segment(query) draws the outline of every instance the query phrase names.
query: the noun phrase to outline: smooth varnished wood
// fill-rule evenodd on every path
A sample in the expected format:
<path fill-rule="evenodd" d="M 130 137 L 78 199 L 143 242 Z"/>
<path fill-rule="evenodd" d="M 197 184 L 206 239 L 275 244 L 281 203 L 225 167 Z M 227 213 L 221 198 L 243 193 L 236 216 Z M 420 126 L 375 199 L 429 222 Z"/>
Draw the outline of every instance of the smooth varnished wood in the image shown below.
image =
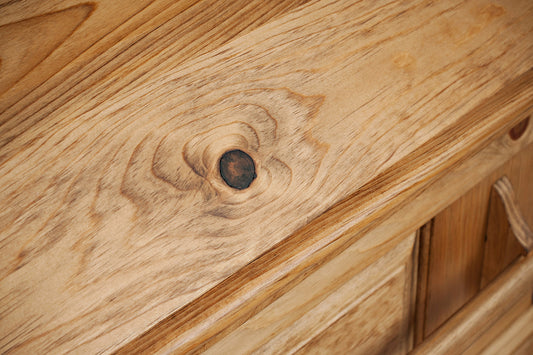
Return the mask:
<path fill-rule="evenodd" d="M 157 324 L 162 326 L 131 343 L 134 350 L 156 350 L 164 346 L 179 350 L 195 349 L 222 330 L 231 331 L 340 252 L 418 194 L 445 171 L 472 156 L 518 122 L 518 116 L 531 108 L 533 97 L 533 50 L 531 41 L 533 4 L 527 0 L 505 1 L 497 4 L 483 0 L 435 2 L 418 0 L 414 2 L 326 0 L 303 4 L 296 1 L 157 1 L 149 2 L 99 1 L 89 3 L 27 0 L 0 4 L 2 32 L 16 35 L 3 37 L 0 70 L 6 70 L 0 100 L 0 232 L 1 351 L 36 352 L 111 352 Z M 224 151 L 243 150 L 253 158 L 258 177 L 243 191 L 228 186 L 219 174 L 219 160 Z M 25 57 L 33 58 L 16 69 L 13 63 Z"/>

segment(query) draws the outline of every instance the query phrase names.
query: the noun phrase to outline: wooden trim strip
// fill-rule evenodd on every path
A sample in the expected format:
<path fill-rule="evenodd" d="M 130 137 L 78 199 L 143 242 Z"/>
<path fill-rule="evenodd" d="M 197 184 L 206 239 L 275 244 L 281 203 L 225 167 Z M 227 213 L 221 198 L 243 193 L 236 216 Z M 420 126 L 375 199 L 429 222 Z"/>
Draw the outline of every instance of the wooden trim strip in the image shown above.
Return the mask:
<path fill-rule="evenodd" d="M 513 324 L 508 328 L 487 347 L 483 351 L 484 355 L 492 355 L 511 354 L 515 355 L 520 354 L 530 354 L 533 347 L 533 307 L 529 307 L 529 309 L 513 322 Z"/>
<path fill-rule="evenodd" d="M 533 233 L 524 218 L 518 205 L 511 182 L 505 175 L 494 184 L 494 187 L 501 199 L 505 209 L 510 226 L 516 238 L 519 242 L 528 252 L 532 250 L 533 246 Z"/>
<path fill-rule="evenodd" d="M 458 354 L 463 353 L 501 317 L 526 295 L 530 295 L 532 291 L 533 273 L 533 258 L 530 254 L 527 258 L 522 258 L 512 267 L 506 271 L 441 327 L 423 343 L 412 352 L 412 354 Z"/>
<path fill-rule="evenodd" d="M 429 270 L 430 248 L 431 236 L 433 232 L 433 219 L 420 228 L 419 233 L 419 241 L 420 245 L 418 263 L 417 287 L 416 294 L 416 301 L 414 329 L 415 329 L 414 336 L 414 344 L 415 346 L 423 342 L 424 336 L 424 329 L 426 309 L 427 289 Z"/>

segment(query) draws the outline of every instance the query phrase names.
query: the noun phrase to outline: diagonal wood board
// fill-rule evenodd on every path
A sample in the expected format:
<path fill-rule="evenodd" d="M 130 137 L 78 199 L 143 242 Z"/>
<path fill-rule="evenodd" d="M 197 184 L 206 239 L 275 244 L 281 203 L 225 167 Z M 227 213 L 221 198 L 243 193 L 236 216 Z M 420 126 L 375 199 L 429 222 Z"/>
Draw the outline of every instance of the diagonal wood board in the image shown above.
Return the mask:
<path fill-rule="evenodd" d="M 424 147 L 435 148 L 445 138 L 455 142 L 455 152 L 470 150 L 474 141 L 484 139 L 504 123 L 505 115 L 478 117 L 470 114 L 508 84 L 519 81 L 523 94 L 511 96 L 513 108 L 531 108 L 533 85 L 533 4 L 529 1 L 328 1 L 296 2 L 292 1 L 260 2 L 183 1 L 125 2 L 104 1 L 87 3 L 56 1 L 26 9 L 36 1 L 0 2 L 0 231 L 0 352 L 62 351 L 110 351 L 139 335 L 160 320 L 191 302 L 348 196 L 359 193 L 365 198 L 358 218 L 362 220 L 414 185 L 409 178 L 409 159 L 431 159 L 419 154 Z M 221 154 L 234 148 L 248 152 L 256 162 L 257 178 L 248 189 L 238 191 L 226 186 L 216 169 Z M 402 185 L 380 186 L 383 173 L 392 171 L 389 181 L 402 180 Z M 420 180 L 438 163 L 433 161 L 415 176 Z M 453 128 L 474 127 L 473 133 Z M 379 194 L 363 193 L 374 186 Z"/>

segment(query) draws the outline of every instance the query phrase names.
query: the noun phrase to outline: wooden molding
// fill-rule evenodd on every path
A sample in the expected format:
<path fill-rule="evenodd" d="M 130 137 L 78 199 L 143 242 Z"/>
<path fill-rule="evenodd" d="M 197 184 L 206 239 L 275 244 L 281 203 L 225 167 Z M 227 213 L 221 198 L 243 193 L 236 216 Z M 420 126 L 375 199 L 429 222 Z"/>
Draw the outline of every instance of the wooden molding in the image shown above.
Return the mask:
<path fill-rule="evenodd" d="M 529 253 L 533 248 L 533 232 L 524 219 L 516 200 L 512 185 L 508 178 L 504 176 L 495 183 L 494 187 L 502 201 L 506 211 L 508 220 L 512 230 L 516 238 L 519 242 Z"/>
<path fill-rule="evenodd" d="M 523 299 L 530 303 L 533 286 L 533 257 L 529 256 L 520 260 L 511 268 L 506 271 L 441 327 L 421 345 L 415 348 L 412 354 L 439 354 L 464 353 L 487 331 L 515 305 Z"/>
<path fill-rule="evenodd" d="M 314 1 L 126 1 L 104 0 L 88 2 L 20 0 L 0 4 L 0 32 L 18 34 L 1 38 L 0 71 L 10 71 L 0 77 L 0 242 L 0 330 L 0 352 L 111 352 L 130 342 L 134 350 L 197 350 L 222 333 L 231 331 L 362 236 L 377 228 L 444 174 L 476 154 L 508 130 L 533 106 L 533 48 L 531 43 L 533 4 L 527 0 L 504 0 L 496 4 L 487 0 L 433 2 L 424 0 L 406 2 L 330 0 Z M 228 186 L 220 175 L 220 156 L 231 150 L 243 150 L 253 161 L 257 177 L 242 191 Z M 38 47 L 32 41 L 49 41 Z"/>

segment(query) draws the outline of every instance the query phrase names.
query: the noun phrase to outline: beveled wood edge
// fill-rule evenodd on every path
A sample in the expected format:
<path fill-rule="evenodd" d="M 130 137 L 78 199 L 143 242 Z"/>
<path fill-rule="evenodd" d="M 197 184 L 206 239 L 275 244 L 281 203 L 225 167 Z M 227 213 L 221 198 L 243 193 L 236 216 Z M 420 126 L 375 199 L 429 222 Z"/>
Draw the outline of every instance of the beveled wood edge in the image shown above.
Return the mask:
<path fill-rule="evenodd" d="M 468 349 L 496 320 L 500 318 L 525 295 L 529 298 L 533 288 L 533 257 L 531 253 L 526 257 L 522 257 L 482 291 L 419 346 L 410 354 L 439 354 L 462 353 Z"/>
<path fill-rule="evenodd" d="M 533 246 L 533 233 L 524 218 L 518 205 L 511 182 L 506 176 L 502 176 L 493 186 L 501 199 L 506 212 L 507 218 L 514 235 L 518 241 L 528 252 L 532 250 Z"/>
<path fill-rule="evenodd" d="M 503 135 L 507 136 L 507 131 L 533 110 L 533 68 L 508 84 L 496 94 L 443 130 L 440 135 L 420 147 L 362 187 L 354 194 L 336 205 L 288 238 L 189 304 L 155 325 L 145 333 L 126 344 L 115 353 L 120 354 L 164 351 L 165 352 L 194 353 L 199 352 L 247 320 L 302 280 L 322 264 L 333 258 L 354 242 L 369 233 L 379 229 L 387 219 L 403 208 L 417 203 L 416 199 L 432 193 L 430 187 L 447 176 L 451 171 L 467 161 L 486 147 L 496 138 Z M 414 222 L 404 218 L 403 225 L 390 227 L 391 238 L 400 231 L 408 233 L 408 228 L 416 229 L 439 211 L 434 208 L 426 210 L 432 215 L 418 213 Z M 464 192 L 475 185 L 481 178 L 467 181 L 461 180 L 460 187 Z M 488 170 L 492 170 L 504 162 L 493 162 Z M 451 196 L 446 205 L 436 203 L 441 210 L 455 198 Z M 525 145 L 525 137 L 515 143 Z M 458 150 L 458 142 L 463 142 Z"/>
<path fill-rule="evenodd" d="M 523 312 L 519 317 L 514 320 L 512 324 L 499 334 L 493 342 L 483 349 L 483 354 L 486 355 L 517 354 L 527 354 L 533 344 L 533 327 L 531 326 L 533 323 L 533 307 L 529 307 L 529 309 Z"/>
<path fill-rule="evenodd" d="M 421 343 L 424 338 L 424 330 L 426 307 L 427 291 L 429 272 L 429 264 L 430 242 L 433 231 L 433 219 L 432 219 L 418 229 L 419 245 L 418 258 L 417 262 L 418 270 L 416 282 L 416 291 L 414 296 L 416 300 L 415 311 L 413 342 L 413 347 Z"/>

